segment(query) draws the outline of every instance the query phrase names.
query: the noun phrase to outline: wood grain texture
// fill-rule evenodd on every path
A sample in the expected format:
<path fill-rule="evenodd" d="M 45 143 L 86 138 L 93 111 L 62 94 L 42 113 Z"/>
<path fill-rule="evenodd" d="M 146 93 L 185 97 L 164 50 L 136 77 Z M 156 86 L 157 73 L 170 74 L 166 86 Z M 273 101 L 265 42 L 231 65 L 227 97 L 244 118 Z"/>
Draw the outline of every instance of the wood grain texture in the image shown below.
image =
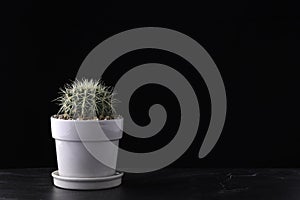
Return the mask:
<path fill-rule="evenodd" d="M 78 191 L 61 189 L 54 186 L 50 174 L 54 169 L 44 168 L 36 169 L 20 169 L 0 170 L 0 199 L 19 199 L 23 200 L 32 199 L 48 199 L 52 200 L 61 199 L 65 200 L 108 199 L 112 200 L 117 199 L 133 200 L 138 199 L 210 199 L 253 200 L 266 199 L 279 200 L 283 199 L 294 200 L 300 200 L 300 169 L 166 169 L 155 172 L 143 174 L 125 174 L 122 185 L 116 188 L 96 191 Z"/>

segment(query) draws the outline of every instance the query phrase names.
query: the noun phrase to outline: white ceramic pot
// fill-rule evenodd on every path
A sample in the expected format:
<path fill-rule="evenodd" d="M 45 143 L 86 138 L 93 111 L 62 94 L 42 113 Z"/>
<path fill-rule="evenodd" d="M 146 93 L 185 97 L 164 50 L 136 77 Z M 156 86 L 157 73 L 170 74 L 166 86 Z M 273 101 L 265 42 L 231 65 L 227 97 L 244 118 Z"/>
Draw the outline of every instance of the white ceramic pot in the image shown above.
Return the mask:
<path fill-rule="evenodd" d="M 123 118 L 111 120 L 68 120 L 58 119 L 51 117 L 51 126 L 52 136 L 55 140 L 59 176 L 66 177 L 86 178 L 105 177 L 114 175 L 116 171 L 116 167 L 118 150 L 119 139 L 121 139 L 123 130 Z M 101 154 L 101 156 L 105 158 L 105 162 L 109 163 L 109 167 L 101 162 L 94 156 L 97 154 Z M 91 155 L 90 151 L 94 152 Z"/>

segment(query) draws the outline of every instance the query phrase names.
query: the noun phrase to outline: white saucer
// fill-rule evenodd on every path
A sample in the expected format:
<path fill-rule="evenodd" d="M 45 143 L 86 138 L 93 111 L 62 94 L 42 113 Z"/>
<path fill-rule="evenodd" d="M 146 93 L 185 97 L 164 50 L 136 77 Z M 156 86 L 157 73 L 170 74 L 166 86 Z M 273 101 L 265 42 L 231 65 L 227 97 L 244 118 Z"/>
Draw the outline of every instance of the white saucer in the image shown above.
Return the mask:
<path fill-rule="evenodd" d="M 66 177 L 60 176 L 58 173 L 58 169 L 51 174 L 53 178 L 54 184 L 55 186 L 66 189 L 83 190 L 93 190 L 110 188 L 118 186 L 121 184 L 121 179 L 123 175 L 123 172 L 116 172 L 114 175 L 105 177 L 91 178 L 84 178 Z"/>

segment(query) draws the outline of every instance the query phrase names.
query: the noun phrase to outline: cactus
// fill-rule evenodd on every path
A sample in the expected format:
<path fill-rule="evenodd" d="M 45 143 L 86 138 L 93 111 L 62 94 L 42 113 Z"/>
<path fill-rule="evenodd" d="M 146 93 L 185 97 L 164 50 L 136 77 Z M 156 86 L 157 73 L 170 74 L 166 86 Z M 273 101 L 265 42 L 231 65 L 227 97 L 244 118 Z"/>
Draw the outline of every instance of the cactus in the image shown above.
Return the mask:
<path fill-rule="evenodd" d="M 76 80 L 69 84 L 65 85 L 65 87 L 60 90 L 61 95 L 56 99 L 59 103 L 60 107 L 58 114 L 58 118 L 69 119 L 81 119 L 85 120 L 96 119 L 113 119 L 115 114 L 114 104 L 118 101 L 114 98 L 115 94 L 111 87 L 106 86 L 98 80 L 89 79 L 84 79 L 80 80 Z"/>

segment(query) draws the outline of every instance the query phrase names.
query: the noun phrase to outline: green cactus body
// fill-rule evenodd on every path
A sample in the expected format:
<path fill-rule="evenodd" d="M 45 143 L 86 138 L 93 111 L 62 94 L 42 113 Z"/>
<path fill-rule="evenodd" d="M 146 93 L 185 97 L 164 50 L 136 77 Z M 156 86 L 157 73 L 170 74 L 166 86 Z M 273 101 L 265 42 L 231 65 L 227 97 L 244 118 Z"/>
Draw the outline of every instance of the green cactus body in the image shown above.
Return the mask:
<path fill-rule="evenodd" d="M 82 119 L 86 120 L 98 118 L 98 119 L 114 118 L 115 111 L 114 104 L 118 101 L 114 98 L 115 92 L 114 94 L 112 88 L 106 86 L 99 81 L 94 80 L 83 79 L 81 80 L 76 80 L 70 84 L 66 85 L 61 91 L 61 96 L 57 99 L 59 103 L 60 107 L 59 114 L 62 114 L 68 118 L 75 119 Z"/>

